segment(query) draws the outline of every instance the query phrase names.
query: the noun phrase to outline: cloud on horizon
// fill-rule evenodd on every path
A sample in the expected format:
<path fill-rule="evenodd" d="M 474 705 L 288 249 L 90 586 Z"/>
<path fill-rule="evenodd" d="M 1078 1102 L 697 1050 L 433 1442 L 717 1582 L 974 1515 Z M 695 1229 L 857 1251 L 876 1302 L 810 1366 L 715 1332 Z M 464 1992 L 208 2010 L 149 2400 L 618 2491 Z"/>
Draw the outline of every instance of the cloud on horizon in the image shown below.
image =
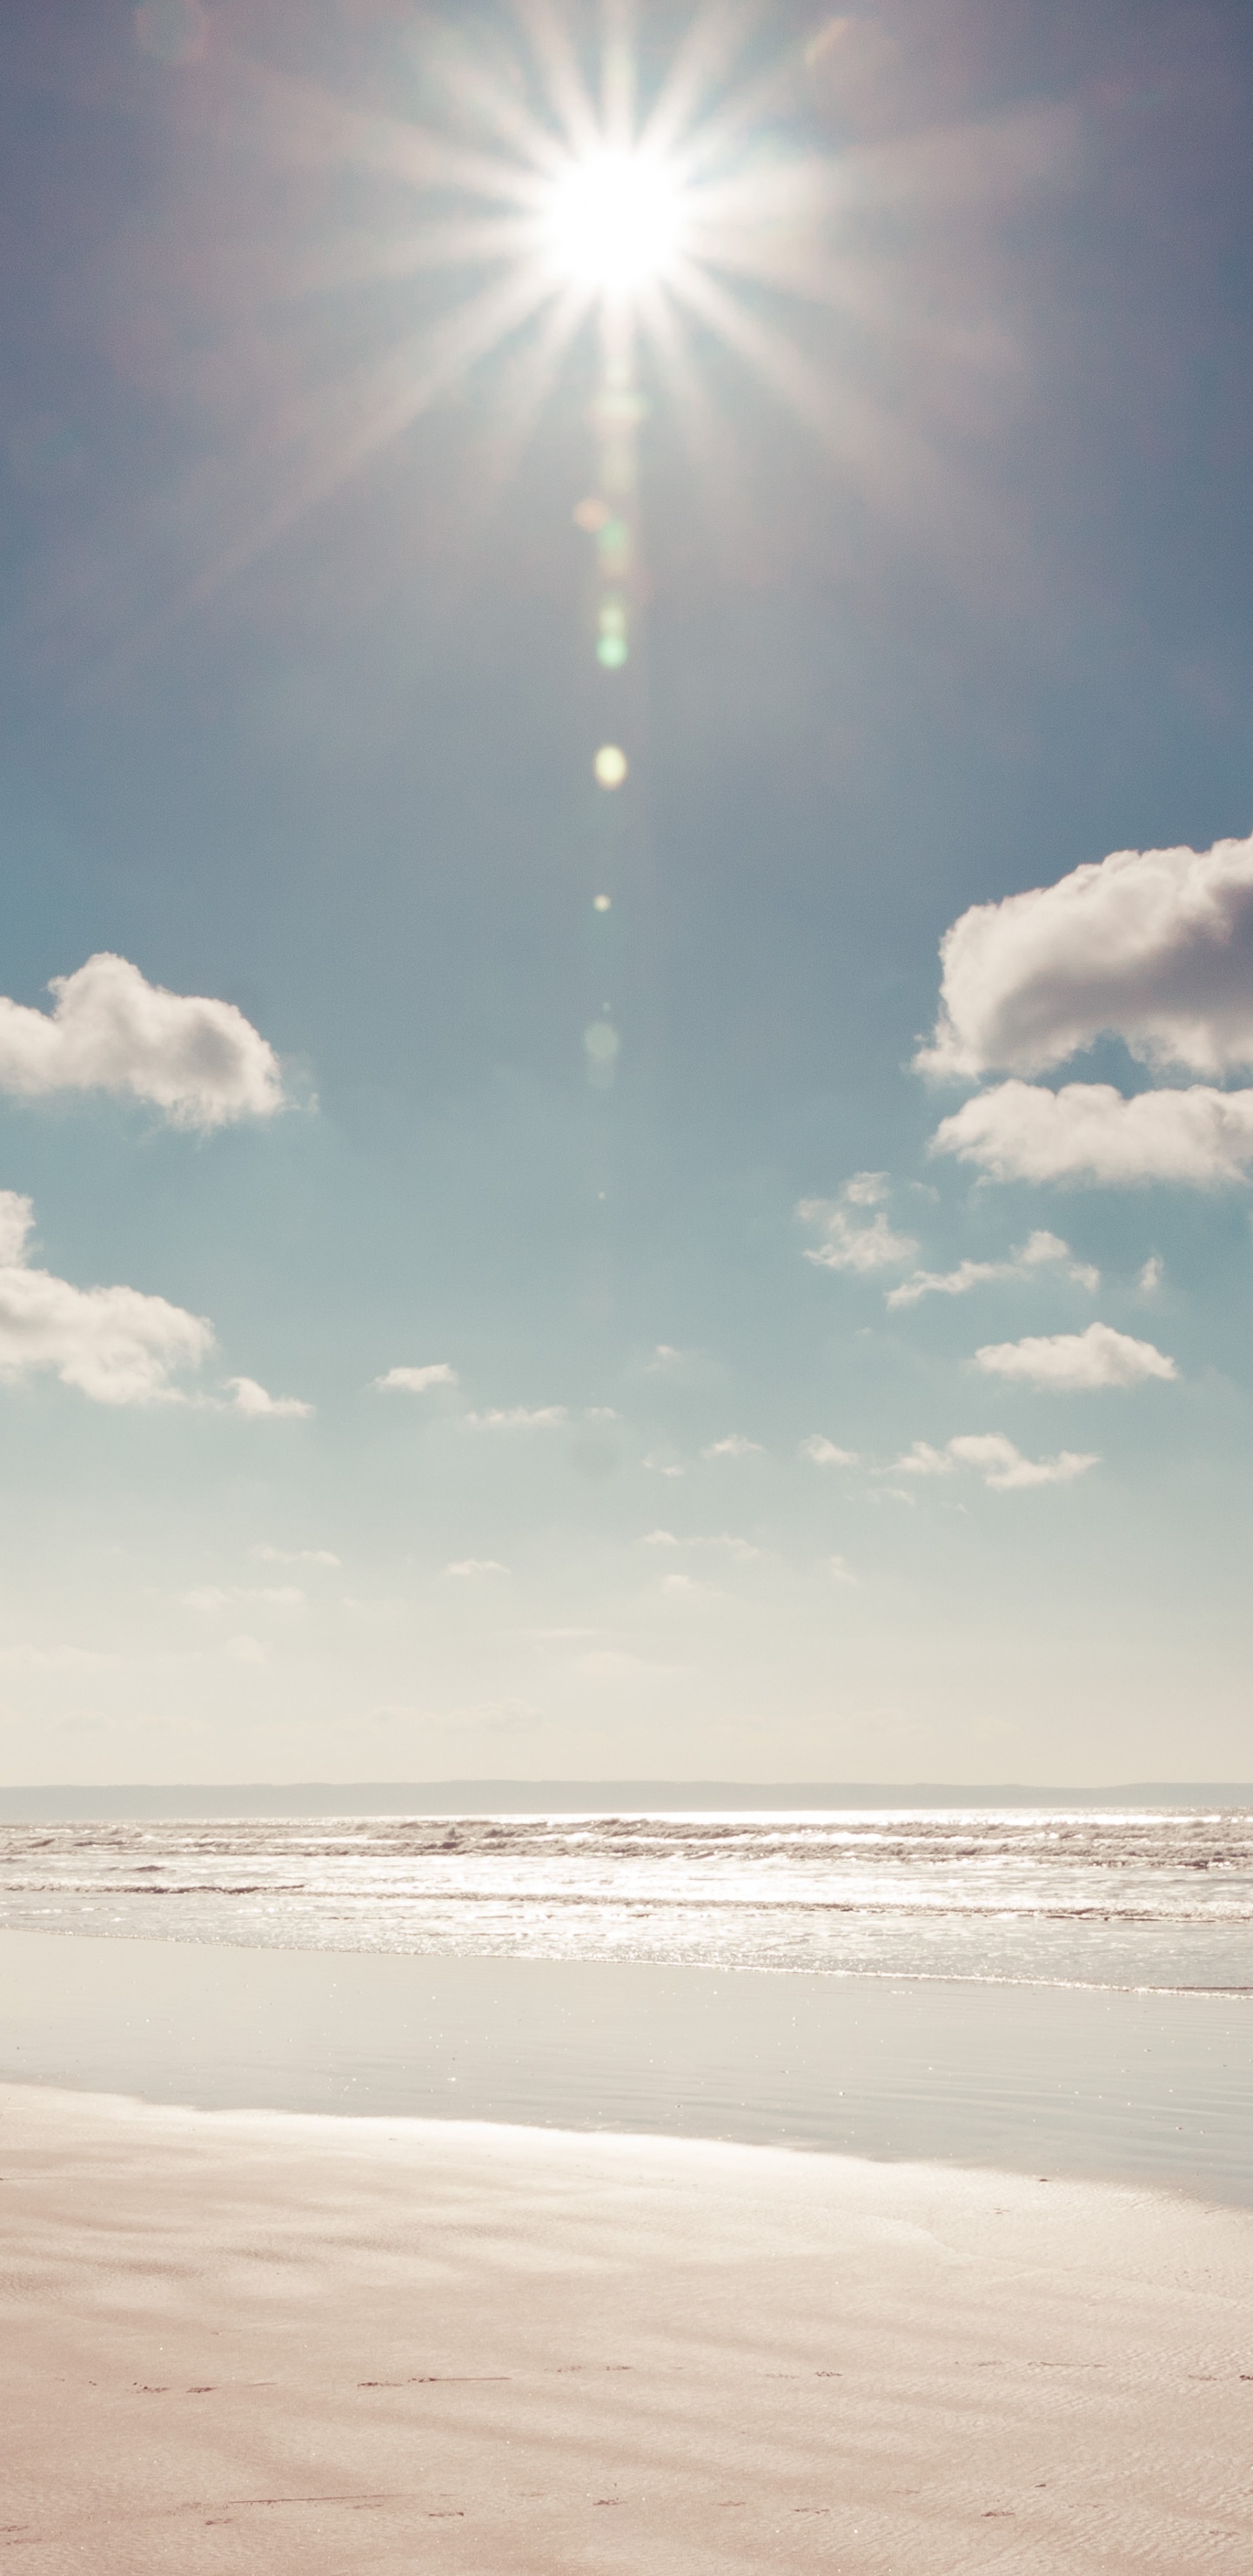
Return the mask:
<path fill-rule="evenodd" d="M 1176 1381 L 1179 1373 L 1176 1362 L 1150 1342 L 1138 1340 L 1096 1320 L 1083 1333 L 1023 1338 L 1017 1342 L 983 1346 L 976 1352 L 974 1364 L 987 1374 L 1052 1391 L 1094 1391 L 1113 1388 L 1128 1389 L 1154 1381 Z"/>
<path fill-rule="evenodd" d="M 1127 1098 L 1109 1084 L 1069 1084 L 1056 1091 L 1012 1079 L 972 1098 L 940 1125 L 930 1143 L 930 1153 L 956 1156 L 995 1180 L 1127 1186 L 1155 1183 L 1207 1188 L 1245 1183 L 1253 1162 L 1253 1089 L 1227 1093 L 1205 1086 L 1147 1091 Z"/>
<path fill-rule="evenodd" d="M 280 1066 L 274 1051 L 235 1005 L 221 1000 L 176 995 L 146 981 L 139 969 L 120 956 L 100 951 L 70 976 L 54 978 L 48 988 L 56 998 L 51 1013 L 0 997 L 0 1089 L 27 1099 L 90 1090 L 129 1095 L 161 1110 L 174 1125 L 208 1131 L 247 1117 L 269 1117 L 285 1105 Z"/>
<path fill-rule="evenodd" d="M 952 924 L 941 943 L 942 1003 L 933 1039 L 915 1058 L 917 1068 L 931 1076 L 977 1079 L 991 1072 L 1035 1075 L 1055 1068 L 1105 1035 L 1118 1036 L 1139 1061 L 1212 1077 L 1253 1065 L 1253 837 L 1218 842 L 1210 849 L 1128 850 L 1078 868 L 1054 884 L 973 907 Z"/>

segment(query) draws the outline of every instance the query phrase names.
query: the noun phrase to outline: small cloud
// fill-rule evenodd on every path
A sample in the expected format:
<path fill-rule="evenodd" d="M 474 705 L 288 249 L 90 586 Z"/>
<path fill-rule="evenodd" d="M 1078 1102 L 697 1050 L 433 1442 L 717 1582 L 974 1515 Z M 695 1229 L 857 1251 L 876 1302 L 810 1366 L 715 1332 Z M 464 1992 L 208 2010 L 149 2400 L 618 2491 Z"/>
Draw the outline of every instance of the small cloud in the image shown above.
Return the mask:
<path fill-rule="evenodd" d="M 860 1577 L 850 1568 L 842 1555 L 832 1555 L 828 1561 L 828 1569 L 833 1579 L 842 1584 L 850 1586 L 858 1586 Z"/>
<path fill-rule="evenodd" d="M 470 1579 L 494 1575 L 509 1575 L 512 1570 L 498 1561 L 469 1558 L 463 1560 L 451 1562 L 442 1569 L 445 1578 Z"/>
<path fill-rule="evenodd" d="M 520 1430 L 559 1427 L 569 1421 L 568 1409 L 564 1406 L 533 1408 L 517 1406 L 470 1413 L 463 1417 L 464 1428 L 502 1430 Z"/>
<path fill-rule="evenodd" d="M 647 1470 L 672 1478 L 680 1477 L 686 1472 L 683 1464 L 660 1452 L 652 1452 L 645 1457 L 642 1463 Z"/>
<path fill-rule="evenodd" d="M 862 1173 L 846 1184 L 836 1201 L 815 1199 L 800 1202 L 796 1213 L 803 1223 L 819 1228 L 823 1238 L 819 1245 L 805 1248 L 804 1257 L 812 1263 L 835 1271 L 867 1274 L 911 1260 L 919 1250 L 915 1239 L 893 1231 L 882 1209 L 867 1223 L 851 1212 L 865 1210 L 886 1195 L 886 1175 Z"/>
<path fill-rule="evenodd" d="M 824 1435 L 815 1433 L 804 1438 L 798 1445 L 798 1455 L 821 1467 L 834 1466 L 852 1467 L 858 1463 L 858 1455 L 839 1446 Z"/>
<path fill-rule="evenodd" d="M 670 1597 L 691 1599 L 710 1596 L 714 1591 L 714 1587 L 702 1583 L 687 1574 L 673 1573 L 662 1578 L 660 1588 L 663 1594 Z"/>
<path fill-rule="evenodd" d="M 938 1450 L 925 1441 L 916 1440 L 909 1452 L 896 1461 L 889 1472 L 929 1477 L 952 1474 L 955 1460 L 945 1451 Z"/>
<path fill-rule="evenodd" d="M 292 1397 L 274 1397 L 256 1381 L 246 1376 L 237 1376 L 225 1381 L 232 1394 L 227 1409 L 236 1411 L 249 1419 L 308 1418 L 315 1409 L 311 1403 Z"/>
<path fill-rule="evenodd" d="M 1038 1229 L 1004 1261 L 990 1262 L 965 1259 L 954 1269 L 942 1274 L 920 1270 L 910 1279 L 887 1292 L 885 1301 L 890 1310 L 911 1306 L 930 1294 L 962 1295 L 981 1285 L 1027 1277 L 1047 1266 L 1059 1267 L 1068 1279 L 1093 1293 L 1100 1287 L 1100 1270 L 1075 1259 L 1067 1242 L 1047 1230 Z"/>
<path fill-rule="evenodd" d="M 398 1391 L 419 1395 L 437 1386 L 455 1386 L 458 1382 L 457 1372 L 448 1363 L 432 1363 L 414 1366 L 403 1365 L 394 1367 L 370 1382 L 371 1390 L 383 1392 Z"/>
<path fill-rule="evenodd" d="M 645 1373 L 664 1374 L 672 1373 L 683 1365 L 686 1355 L 677 1347 L 659 1342 L 651 1357 L 644 1363 Z"/>
<path fill-rule="evenodd" d="M 1110 1388 L 1129 1389 L 1154 1380 L 1173 1381 L 1179 1376 L 1176 1362 L 1149 1342 L 1134 1339 L 1100 1322 L 1094 1322 L 1081 1334 L 1027 1337 L 1017 1342 L 983 1346 L 975 1353 L 975 1365 L 988 1374 L 1051 1391 L 1093 1391 Z"/>
<path fill-rule="evenodd" d="M 920 1440 L 886 1472 L 921 1477 L 947 1476 L 963 1466 L 981 1475 L 986 1485 L 993 1490 L 1008 1491 L 1070 1482 L 1101 1462 L 1095 1454 L 1064 1451 L 1050 1459 L 1028 1460 L 1005 1435 L 992 1433 L 954 1436 L 941 1451 Z"/>
<path fill-rule="evenodd" d="M 981 1474 L 986 1485 L 995 1490 L 1012 1490 L 1070 1482 L 1101 1462 L 1095 1454 L 1064 1451 L 1050 1459 L 1031 1460 L 1024 1457 L 1004 1435 L 960 1435 L 947 1444 L 955 1460 Z"/>
<path fill-rule="evenodd" d="M 302 1550 L 285 1550 L 266 1543 L 257 1543 L 250 1552 L 256 1562 L 291 1565 L 307 1564 L 334 1569 L 340 1568 L 341 1559 L 329 1550 L 308 1549 Z"/>
<path fill-rule="evenodd" d="M 875 1206 L 884 1202 L 890 1194 L 889 1176 L 883 1172 L 864 1171 L 855 1175 L 844 1185 L 841 1195 L 847 1204 L 864 1207 Z"/>
<path fill-rule="evenodd" d="M 1151 1296 L 1160 1288 L 1164 1275 L 1164 1262 L 1159 1254 L 1153 1254 L 1145 1262 L 1138 1276 L 1138 1287 L 1141 1294 Z"/>
<path fill-rule="evenodd" d="M 753 1441 L 738 1433 L 732 1433 L 702 1448 L 702 1456 L 708 1461 L 722 1458 L 737 1459 L 753 1454 L 760 1454 L 762 1444 Z"/>
<path fill-rule="evenodd" d="M 675 1534 L 667 1530 L 659 1528 L 646 1534 L 639 1543 L 648 1546 L 670 1548 L 677 1548 L 681 1543 Z"/>

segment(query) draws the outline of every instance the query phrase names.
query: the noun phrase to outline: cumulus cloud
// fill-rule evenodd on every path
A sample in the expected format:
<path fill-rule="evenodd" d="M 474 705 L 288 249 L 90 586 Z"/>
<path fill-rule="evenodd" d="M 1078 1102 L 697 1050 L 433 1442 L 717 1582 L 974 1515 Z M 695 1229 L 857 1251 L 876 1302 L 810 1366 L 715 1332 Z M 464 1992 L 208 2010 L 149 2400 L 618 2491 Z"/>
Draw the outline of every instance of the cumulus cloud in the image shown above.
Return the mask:
<path fill-rule="evenodd" d="M 213 1347 L 212 1325 L 163 1299 L 121 1285 L 81 1289 L 29 1264 L 28 1240 L 33 1224 L 32 1201 L 11 1191 L 0 1191 L 0 1379 L 12 1381 L 47 1370 L 94 1401 L 115 1405 L 177 1400 L 176 1373 L 201 1366 Z"/>
<path fill-rule="evenodd" d="M 401 1391 L 420 1395 L 437 1386 L 455 1386 L 458 1382 L 457 1373 L 448 1363 L 433 1363 L 419 1366 L 395 1366 L 371 1382 L 372 1389 L 379 1391 Z"/>
<path fill-rule="evenodd" d="M 1151 1343 L 1130 1337 L 1101 1322 L 1093 1322 L 1083 1333 L 1030 1337 L 1014 1342 L 984 1346 L 975 1353 L 975 1364 L 985 1373 L 1050 1391 L 1092 1391 L 1109 1388 L 1130 1389 L 1154 1380 L 1171 1381 L 1178 1377 L 1177 1363 Z"/>
<path fill-rule="evenodd" d="M 160 1109 L 174 1125 L 210 1130 L 248 1116 L 269 1117 L 285 1104 L 277 1055 L 234 1004 L 214 999 L 177 995 L 148 983 L 138 968 L 121 957 L 101 952 L 72 974 L 51 981 L 55 1004 L 51 1013 L 0 997 L 0 1089 L 26 1097 L 91 1090 L 130 1095 Z"/>
<path fill-rule="evenodd" d="M 864 1274 L 903 1263 L 917 1255 L 917 1241 L 894 1231 L 880 1205 L 889 1188 L 885 1173 L 860 1173 L 847 1182 L 835 1200 L 810 1199 L 800 1202 L 796 1213 L 802 1222 L 820 1229 L 821 1243 L 805 1248 L 805 1258 L 816 1265 L 834 1270 Z M 879 1211 L 868 1219 L 863 1212 L 873 1207 Z"/>
<path fill-rule="evenodd" d="M 282 1419 L 309 1418 L 315 1411 L 311 1403 L 292 1397 L 275 1397 L 254 1379 L 244 1376 L 235 1376 L 225 1381 L 229 1394 L 226 1409 L 237 1411 L 248 1419 Z"/>
<path fill-rule="evenodd" d="M 469 1579 L 494 1575 L 509 1575 L 510 1569 L 499 1561 L 469 1558 L 449 1563 L 442 1569 L 446 1578 Z"/>
<path fill-rule="evenodd" d="M 1253 1089 L 1227 1093 L 1206 1086 L 1153 1090 L 1126 1098 L 1109 1084 L 1069 1084 L 1056 1091 L 1013 1079 L 972 1098 L 938 1127 L 929 1150 L 975 1165 L 993 1179 L 1126 1186 L 1155 1182 L 1208 1188 L 1245 1181 L 1253 1164 Z"/>
<path fill-rule="evenodd" d="M 761 1451 L 761 1445 L 738 1433 L 732 1433 L 704 1447 L 701 1454 L 707 1460 L 727 1458 L 738 1459 Z"/>
<path fill-rule="evenodd" d="M 828 1569 L 833 1579 L 844 1585 L 855 1586 L 859 1584 L 860 1578 L 849 1566 L 843 1556 L 838 1554 L 830 1557 L 828 1561 Z"/>
<path fill-rule="evenodd" d="M 1145 1262 L 1138 1276 L 1138 1287 L 1141 1295 L 1152 1296 L 1160 1288 L 1164 1274 L 1164 1262 L 1159 1254 L 1151 1254 Z"/>
<path fill-rule="evenodd" d="M 1041 1228 L 1002 1262 L 982 1262 L 966 1258 L 954 1269 L 943 1274 L 921 1271 L 886 1293 L 886 1303 L 890 1310 L 911 1306 L 929 1294 L 962 1295 L 982 1284 L 1030 1277 L 1043 1267 L 1058 1267 L 1069 1280 L 1093 1292 L 1100 1286 L 1099 1270 L 1074 1258 L 1066 1241 Z"/>
<path fill-rule="evenodd" d="M 250 1417 L 308 1415 L 314 1408 L 294 1398 L 274 1398 L 252 1378 L 226 1380 L 228 1395 L 189 1394 L 176 1382 L 181 1374 L 200 1368 L 214 1349 L 213 1325 L 162 1298 L 121 1285 L 80 1288 L 30 1264 L 29 1245 L 34 1213 L 29 1197 L 0 1190 L 0 1382 L 14 1383 L 45 1370 L 96 1402 L 118 1406 L 162 1402 L 238 1412 Z"/>
<path fill-rule="evenodd" d="M 911 1451 L 897 1461 L 889 1472 L 921 1477 L 946 1476 L 963 1466 L 979 1474 L 990 1489 L 1004 1491 L 1068 1483 L 1100 1463 L 1098 1455 L 1063 1451 L 1053 1458 L 1032 1460 L 1023 1456 L 1012 1441 L 999 1433 L 956 1435 L 940 1451 L 922 1440 L 914 1443 Z"/>
<path fill-rule="evenodd" d="M 566 1423 L 569 1418 L 567 1407 L 561 1406 L 531 1408 L 515 1406 L 470 1413 L 463 1417 L 465 1426 L 474 1429 L 506 1430 L 557 1427 Z"/>
<path fill-rule="evenodd" d="M 814 1433 L 801 1440 L 798 1446 L 798 1455 L 819 1466 L 855 1466 L 858 1462 L 857 1454 L 840 1447 L 824 1435 Z"/>
<path fill-rule="evenodd" d="M 959 918 L 942 940 L 942 1006 L 932 1042 L 917 1057 L 918 1068 L 934 1075 L 977 1078 L 988 1072 L 1038 1073 L 1059 1065 L 1104 1034 L 1116 1034 L 1139 1060 L 1214 1077 L 1253 1064 L 1253 843 L 1252 839 L 1220 841 L 1205 853 L 1186 848 L 1116 852 L 1098 864 L 1081 866 L 1054 884 L 973 908 Z"/>

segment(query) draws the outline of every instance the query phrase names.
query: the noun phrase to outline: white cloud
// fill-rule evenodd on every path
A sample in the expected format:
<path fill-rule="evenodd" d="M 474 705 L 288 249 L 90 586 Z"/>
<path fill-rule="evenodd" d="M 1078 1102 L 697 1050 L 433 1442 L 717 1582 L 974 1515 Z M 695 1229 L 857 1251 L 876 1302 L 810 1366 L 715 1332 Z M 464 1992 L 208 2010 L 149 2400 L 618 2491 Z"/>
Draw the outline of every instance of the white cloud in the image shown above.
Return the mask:
<path fill-rule="evenodd" d="M 753 1454 L 760 1454 L 761 1444 L 751 1440 L 738 1433 L 732 1433 L 708 1445 L 702 1451 L 702 1456 L 708 1460 L 724 1458 L 737 1459 Z"/>
<path fill-rule="evenodd" d="M 838 1446 L 826 1436 L 814 1433 L 801 1440 L 798 1446 L 798 1455 L 819 1466 L 855 1466 L 858 1462 L 857 1454 Z"/>
<path fill-rule="evenodd" d="M 1100 1284 L 1100 1271 L 1074 1258 L 1066 1241 L 1040 1228 L 1004 1262 L 980 1262 L 967 1258 L 946 1274 L 922 1271 L 886 1293 L 886 1304 L 891 1310 L 911 1306 L 929 1294 L 962 1295 L 983 1284 L 1029 1277 L 1044 1266 L 1063 1268 L 1068 1279 L 1094 1293 Z"/>
<path fill-rule="evenodd" d="M 563 1405 L 529 1409 L 525 1405 L 470 1413 L 463 1417 L 465 1426 L 474 1429 L 498 1429 L 503 1430 L 557 1427 L 568 1422 L 568 1410 Z"/>
<path fill-rule="evenodd" d="M 1063 1182 L 1126 1185 L 1152 1182 L 1214 1187 L 1246 1180 L 1253 1160 L 1253 1090 L 1225 1093 L 1206 1086 L 1152 1090 L 1126 1099 L 1109 1084 L 1070 1084 L 1057 1091 L 1012 1080 L 974 1097 L 941 1123 L 931 1143 L 931 1152 L 954 1155 L 1000 1181 Z"/>
<path fill-rule="evenodd" d="M 842 1190 L 841 1195 L 846 1204 L 869 1207 L 879 1205 L 887 1199 L 890 1189 L 889 1175 L 883 1172 L 863 1171 L 851 1177 Z"/>
<path fill-rule="evenodd" d="M 309 1418 L 314 1412 L 312 1403 L 292 1397 L 274 1397 L 254 1379 L 244 1376 L 236 1376 L 224 1381 L 231 1393 L 226 1409 L 237 1411 L 249 1420 Z"/>
<path fill-rule="evenodd" d="M 833 1555 L 828 1561 L 828 1570 L 835 1581 L 848 1586 L 857 1586 L 861 1579 L 849 1566 L 842 1555 Z"/>
<path fill-rule="evenodd" d="M 57 997 L 51 1013 L 0 998 L 0 1089 L 28 1097 L 88 1089 L 131 1095 L 163 1110 L 173 1124 L 209 1130 L 247 1116 L 269 1116 L 285 1105 L 280 1070 L 274 1051 L 234 1004 L 209 998 L 180 996 L 148 983 L 138 968 L 121 957 L 99 952 L 70 976 L 54 978 L 48 989 Z"/>
<path fill-rule="evenodd" d="M 670 1549 L 687 1548 L 713 1548 L 723 1550 L 737 1560 L 743 1562 L 760 1560 L 764 1553 L 762 1549 L 736 1534 L 726 1532 L 715 1534 L 693 1534 L 682 1540 L 668 1530 L 658 1529 L 646 1534 L 640 1541 L 641 1545 Z"/>
<path fill-rule="evenodd" d="M 889 1472 L 919 1476 L 946 1476 L 963 1466 L 980 1474 L 985 1484 L 994 1490 L 1009 1491 L 1070 1482 L 1101 1462 L 1096 1455 L 1064 1451 L 1049 1459 L 1032 1460 L 1024 1457 L 1004 1434 L 956 1435 L 941 1451 L 922 1441 L 915 1442 L 910 1452 L 895 1462 Z"/>
<path fill-rule="evenodd" d="M 448 1578 L 469 1579 L 491 1575 L 508 1575 L 511 1570 L 499 1561 L 469 1558 L 452 1562 L 443 1568 L 443 1575 Z"/>
<path fill-rule="evenodd" d="M 1154 1380 L 1173 1381 L 1179 1376 L 1176 1363 L 1151 1343 L 1132 1338 L 1099 1321 L 1091 1324 L 1083 1333 L 1023 1338 L 1016 1342 L 984 1346 L 975 1353 L 975 1365 L 988 1374 L 1054 1391 L 1092 1391 L 1109 1388 L 1129 1389 Z"/>
<path fill-rule="evenodd" d="M 645 1372 L 653 1374 L 670 1374 L 683 1367 L 688 1355 L 676 1346 L 660 1343 L 655 1346 L 652 1356 L 644 1363 Z"/>
<path fill-rule="evenodd" d="M 656 1452 L 647 1454 L 642 1463 L 646 1469 L 671 1478 L 682 1477 L 686 1471 L 683 1464 Z"/>
<path fill-rule="evenodd" d="M 1164 1264 L 1160 1255 L 1151 1254 L 1145 1262 L 1139 1274 L 1137 1284 L 1141 1294 L 1151 1296 L 1160 1288 L 1164 1274 Z"/>
<path fill-rule="evenodd" d="M 864 1172 L 846 1183 L 836 1200 L 811 1199 L 800 1202 L 796 1213 L 802 1222 L 820 1228 L 823 1239 L 819 1245 L 806 1247 L 804 1257 L 819 1267 L 864 1274 L 912 1260 L 918 1249 L 915 1239 L 894 1232 L 881 1208 L 868 1222 L 855 1213 L 876 1204 L 887 1195 L 887 1175 Z"/>
<path fill-rule="evenodd" d="M 1024 1457 L 1010 1440 L 999 1434 L 957 1436 L 947 1444 L 955 1460 L 981 1474 L 987 1486 L 996 1490 L 1012 1490 L 1070 1482 L 1101 1462 L 1095 1454 L 1064 1451 L 1050 1459 L 1031 1460 Z"/>
<path fill-rule="evenodd" d="M 1059 1065 L 1106 1033 L 1118 1035 L 1140 1060 L 1213 1076 L 1253 1063 L 1253 843 L 1252 839 L 1220 841 L 1203 854 L 1188 848 L 1122 852 L 1078 868 L 1054 884 L 970 909 L 949 929 L 942 943 L 942 1002 L 934 1039 L 916 1060 L 925 1072 L 974 1078 L 993 1070 L 1035 1074 Z"/>
<path fill-rule="evenodd" d="M 45 1369 L 96 1402 L 118 1405 L 182 1400 L 172 1381 L 178 1371 L 199 1367 L 211 1351 L 214 1338 L 211 1324 L 162 1299 L 121 1285 L 81 1289 L 49 1273 L 28 1266 L 27 1243 L 34 1219 L 31 1200 L 11 1191 L 0 1191 L 0 1379 L 16 1380 Z"/>
<path fill-rule="evenodd" d="M 433 1363 L 419 1366 L 396 1366 L 370 1382 L 375 1391 L 402 1391 L 414 1394 L 421 1394 L 436 1386 L 458 1384 L 457 1372 L 447 1363 Z"/>

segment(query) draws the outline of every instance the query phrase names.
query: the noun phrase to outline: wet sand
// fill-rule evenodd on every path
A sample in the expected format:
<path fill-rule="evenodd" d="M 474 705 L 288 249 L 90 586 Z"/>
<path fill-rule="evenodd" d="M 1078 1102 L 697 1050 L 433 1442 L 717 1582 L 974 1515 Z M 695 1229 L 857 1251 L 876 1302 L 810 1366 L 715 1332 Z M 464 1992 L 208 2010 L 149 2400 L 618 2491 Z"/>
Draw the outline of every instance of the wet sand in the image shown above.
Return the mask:
<path fill-rule="evenodd" d="M 415 2576 L 415 2571 L 705 2571 L 783 2567 L 922 2576 L 1129 2569 L 1246 2571 L 1253 2506 L 1253 2219 L 1163 2192 L 666 2138 L 583 2135 L 487 2125 L 168 2109 L 114 2098 L 0 2087 L 0 2202 L 6 2476 L 0 2542 L 25 2569 L 119 2575 Z"/>

